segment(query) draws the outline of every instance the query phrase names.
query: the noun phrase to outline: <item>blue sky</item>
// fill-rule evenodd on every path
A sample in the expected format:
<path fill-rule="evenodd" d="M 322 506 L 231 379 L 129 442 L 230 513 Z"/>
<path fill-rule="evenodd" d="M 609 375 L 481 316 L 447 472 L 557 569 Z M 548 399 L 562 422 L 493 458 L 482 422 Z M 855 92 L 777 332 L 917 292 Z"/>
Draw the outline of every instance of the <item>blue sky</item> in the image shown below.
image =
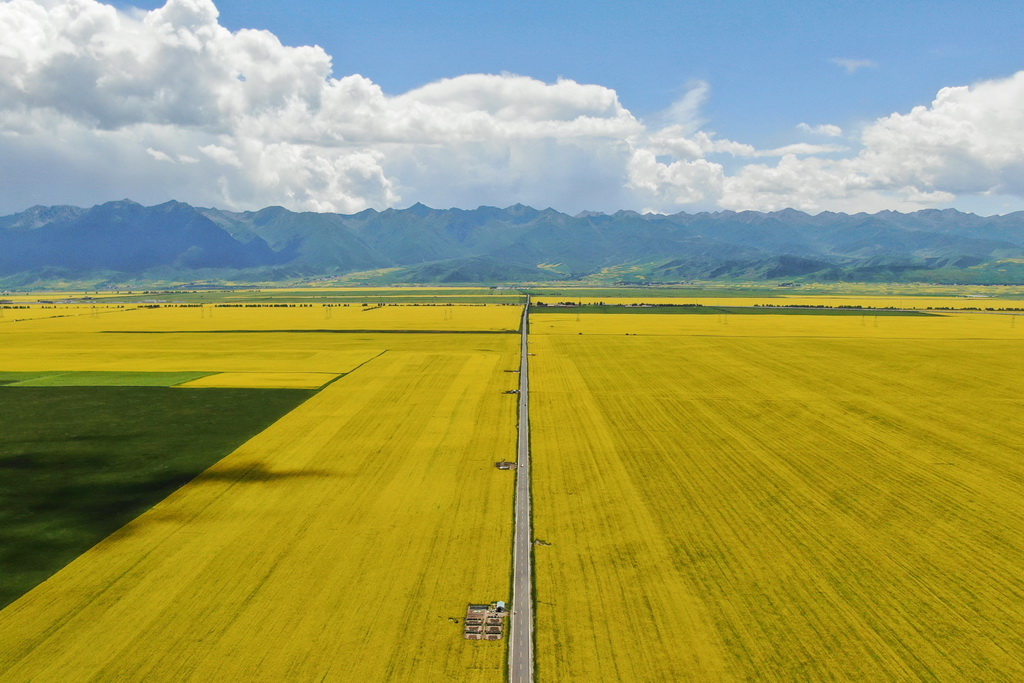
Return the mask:
<path fill-rule="evenodd" d="M 359 73 L 380 84 L 387 93 L 398 94 L 436 80 L 465 74 L 512 72 L 550 82 L 560 77 L 614 88 L 624 106 L 645 119 L 668 107 L 694 79 L 709 82 L 712 94 L 704 111 L 710 124 L 719 134 L 766 147 L 790 143 L 797 123 L 834 123 L 847 128 L 930 101 L 940 88 L 1010 75 L 1024 67 L 1024 3 L 1018 1 L 826 2 L 819 0 L 697 2 L 650 0 L 638 4 L 603 0 L 495 1 L 284 2 L 279 0 L 220 0 L 221 24 L 231 29 L 260 28 L 272 31 L 287 45 L 320 44 L 334 59 L 335 74 Z M 833 59 L 869 60 L 877 65 L 849 73 Z M 118 3 L 155 9 L 163 2 Z"/>
<path fill-rule="evenodd" d="M 270 202 L 317 210 L 345 210 L 392 205 L 550 204 L 560 209 L 688 211 L 721 209 L 896 210 L 952 206 L 985 214 L 1024 209 L 1024 159 L 999 150 L 1024 136 L 1022 91 L 1024 3 L 1012 2 L 622 2 L 293 2 L 237 0 L 117 3 L 120 20 L 95 0 L 37 0 L 48 12 L 30 11 L 31 0 L 0 2 L 0 39 L 23 36 L 27 16 L 47 35 L 60 34 L 74 47 L 41 57 L 30 48 L 0 57 L 20 61 L 0 99 L 12 111 L 38 107 L 78 150 L 68 155 L 47 142 L 53 133 L 8 115 L 0 153 L 25 160 L 0 195 L 0 209 L 16 210 L 28 198 L 44 203 L 101 201 L 127 195 L 150 202 L 166 197 L 243 209 Z M 132 82 L 120 66 L 134 58 L 145 64 Z M 86 95 L 60 86 L 81 88 L 76 78 L 96 86 Z M 184 31 L 194 38 L 189 55 L 177 38 Z M 210 75 L 228 62 L 236 66 L 233 74 Z M 320 56 L 290 48 L 321 47 Z M 55 179 L 47 184 L 42 158 Z M 941 90 L 967 86 L 938 99 Z M 302 100 L 303 120 L 293 108 Z"/>

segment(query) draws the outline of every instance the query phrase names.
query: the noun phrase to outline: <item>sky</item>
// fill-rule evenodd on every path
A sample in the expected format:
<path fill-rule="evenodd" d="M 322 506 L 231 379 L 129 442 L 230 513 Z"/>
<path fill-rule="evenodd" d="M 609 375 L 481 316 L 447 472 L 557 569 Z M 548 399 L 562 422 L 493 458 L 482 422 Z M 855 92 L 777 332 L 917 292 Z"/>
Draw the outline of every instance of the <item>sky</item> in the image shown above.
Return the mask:
<path fill-rule="evenodd" d="M 126 197 L 149 205 L 173 199 L 238 211 L 280 205 L 296 210 L 351 212 L 423 203 L 438 208 L 522 204 L 565 211 L 688 211 L 800 209 L 811 213 L 954 208 L 986 215 L 1024 210 L 1024 2 L 1012 1 L 774 1 L 674 2 L 397 0 L 387 2 L 192 0 L 103 4 L 94 0 L 0 0 L 0 215 L 38 204 L 90 205 Z"/>

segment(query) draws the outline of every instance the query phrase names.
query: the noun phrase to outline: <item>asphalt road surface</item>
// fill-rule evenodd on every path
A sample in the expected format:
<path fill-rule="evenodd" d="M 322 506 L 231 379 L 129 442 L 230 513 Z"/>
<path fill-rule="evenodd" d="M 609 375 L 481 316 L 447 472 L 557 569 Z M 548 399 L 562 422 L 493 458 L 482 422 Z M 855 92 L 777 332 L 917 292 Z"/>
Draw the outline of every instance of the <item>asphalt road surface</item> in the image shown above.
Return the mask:
<path fill-rule="evenodd" d="M 513 683 L 533 683 L 533 660 L 532 567 L 531 563 L 532 541 L 529 430 L 528 317 L 530 299 L 528 295 L 522 323 L 521 360 L 519 394 L 518 465 L 516 479 L 512 610 L 510 629 L 509 658 L 509 680 Z"/>

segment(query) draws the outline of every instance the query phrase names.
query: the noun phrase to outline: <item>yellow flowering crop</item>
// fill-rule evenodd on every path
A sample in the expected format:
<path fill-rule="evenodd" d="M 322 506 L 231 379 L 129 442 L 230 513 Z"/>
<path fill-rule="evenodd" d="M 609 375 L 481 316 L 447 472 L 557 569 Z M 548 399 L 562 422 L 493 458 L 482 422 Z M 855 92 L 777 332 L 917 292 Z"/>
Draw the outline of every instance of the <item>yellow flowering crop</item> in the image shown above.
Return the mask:
<path fill-rule="evenodd" d="M 464 641 L 461 622 L 467 603 L 509 598 L 512 478 L 493 464 L 515 455 L 515 398 L 505 394 L 519 376 L 503 372 L 518 365 L 518 337 L 512 334 L 340 335 L 95 335 L 80 337 L 133 358 L 160 367 L 184 365 L 195 336 L 215 346 L 199 365 L 343 368 L 362 354 L 364 364 L 329 386 L 196 479 L 98 545 L 0 613 L 0 680 L 272 681 L 501 680 L 507 643 Z M 56 346 L 55 363 L 70 363 L 69 340 L 52 331 L 45 341 Z M 233 362 L 218 345 L 235 343 L 251 360 Z M 43 363 L 42 356 L 29 356 L 24 341 L 17 349 L 21 362 Z M 148 343 L 158 339 L 163 355 Z M 83 354 L 98 352 L 84 343 Z"/>
<path fill-rule="evenodd" d="M 178 387 L 191 388 L 279 388 L 314 389 L 319 388 L 337 376 L 327 373 L 283 373 L 261 372 L 228 372 L 218 373 L 179 384 Z"/>
<path fill-rule="evenodd" d="M 851 318 L 812 316 L 734 316 L 727 326 L 712 316 L 533 315 L 532 370 L 534 533 L 547 544 L 536 546 L 538 677 L 546 681 L 627 681 L 1024 680 L 1024 505 L 1020 426 L 1024 422 L 1022 330 L 1003 317 L 879 318 L 878 329 Z"/>
<path fill-rule="evenodd" d="M 1024 340 L 1024 314 L 941 312 L 932 315 L 898 316 L 875 315 L 867 311 L 859 315 L 722 314 L 578 313 L 568 308 L 563 312 L 532 315 L 531 335 L 577 335 L 581 334 L 736 337 L 813 337 L 904 340 L 909 339 L 974 339 L 980 337 L 993 339 Z"/>

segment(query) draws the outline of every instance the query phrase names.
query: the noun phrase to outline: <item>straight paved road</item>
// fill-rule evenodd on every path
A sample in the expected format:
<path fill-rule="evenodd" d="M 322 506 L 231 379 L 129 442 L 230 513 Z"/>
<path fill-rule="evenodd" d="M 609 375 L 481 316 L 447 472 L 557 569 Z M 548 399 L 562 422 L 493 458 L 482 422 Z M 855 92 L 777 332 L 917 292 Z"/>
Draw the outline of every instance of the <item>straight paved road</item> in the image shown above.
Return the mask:
<path fill-rule="evenodd" d="M 528 318 L 530 299 L 528 295 L 522 325 L 521 360 L 519 393 L 518 464 L 516 480 L 512 611 L 510 633 L 509 658 L 509 680 L 513 683 L 533 683 L 533 662 L 532 567 L 531 563 L 532 541 L 529 428 Z"/>

